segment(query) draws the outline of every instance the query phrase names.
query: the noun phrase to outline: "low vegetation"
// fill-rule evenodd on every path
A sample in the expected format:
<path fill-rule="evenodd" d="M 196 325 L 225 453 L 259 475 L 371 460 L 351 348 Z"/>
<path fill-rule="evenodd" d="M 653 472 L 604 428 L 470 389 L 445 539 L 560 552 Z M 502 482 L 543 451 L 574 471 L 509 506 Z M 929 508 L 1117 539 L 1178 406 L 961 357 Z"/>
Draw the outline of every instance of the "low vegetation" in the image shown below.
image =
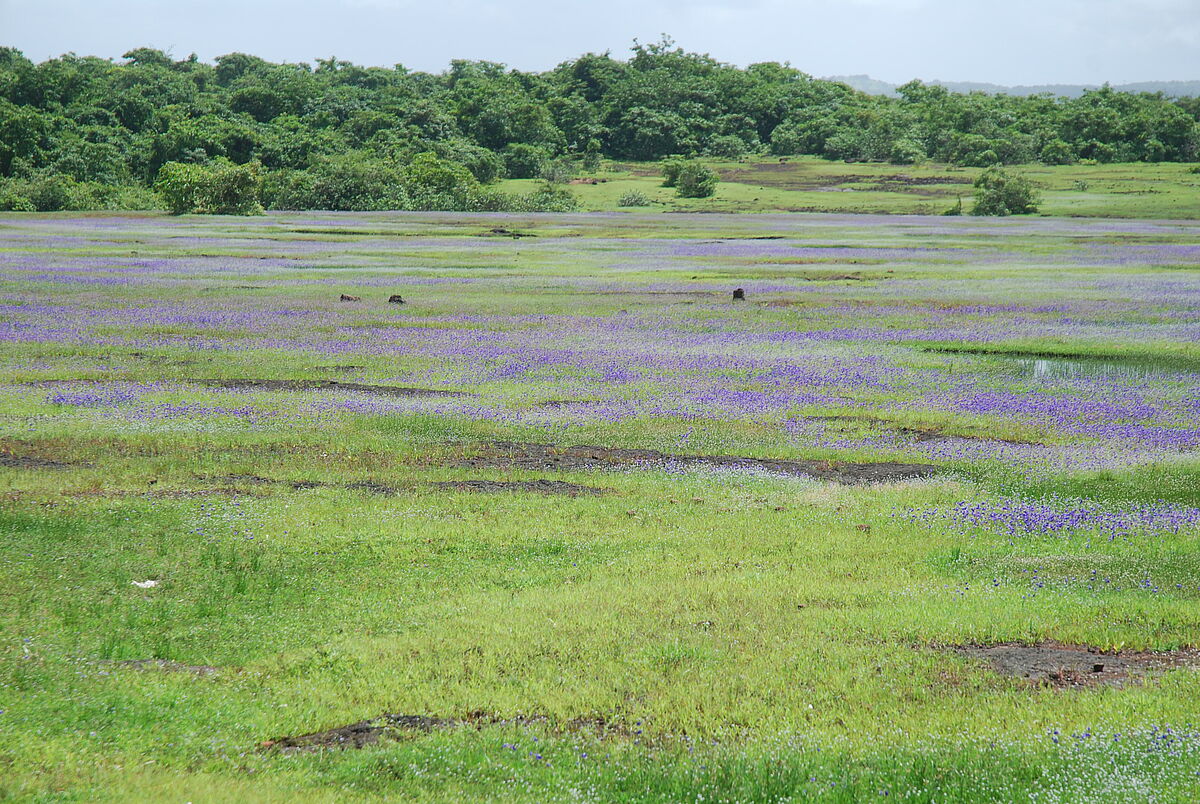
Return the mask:
<path fill-rule="evenodd" d="M 4 214 L 0 231 L 0 410 L 0 769 L 0 799 L 24 801 L 315 801 L 361 799 L 544 801 L 816 800 L 1027 801 L 1195 800 L 1200 794 L 1200 653 L 1200 429 L 1196 420 L 1197 226 L 1183 221 L 940 217 L 279 212 L 241 218 Z M 416 162 L 422 193 L 454 192 L 454 173 L 429 157 Z M 713 199 L 678 199 L 651 167 L 635 184 L 673 203 L 714 204 L 737 186 L 722 180 Z M 618 180 L 570 186 L 580 194 L 626 192 Z"/>

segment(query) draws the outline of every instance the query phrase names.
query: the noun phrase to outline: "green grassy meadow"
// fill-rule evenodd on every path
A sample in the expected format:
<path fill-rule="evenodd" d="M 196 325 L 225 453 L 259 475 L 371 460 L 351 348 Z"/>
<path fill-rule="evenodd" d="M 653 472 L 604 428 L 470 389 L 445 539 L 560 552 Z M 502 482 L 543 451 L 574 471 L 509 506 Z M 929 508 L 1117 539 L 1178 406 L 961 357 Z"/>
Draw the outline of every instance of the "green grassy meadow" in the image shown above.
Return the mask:
<path fill-rule="evenodd" d="M 0 215 L 0 801 L 159 801 L 1192 801 L 1200 796 L 1200 551 L 1200 431 L 1196 427 L 1200 329 L 1200 226 L 1178 220 L 1200 214 L 1200 197 L 1182 165 L 1037 168 L 1051 218 L 1005 219 L 858 216 L 853 212 L 941 212 L 974 172 L 791 160 L 784 165 L 722 165 L 730 176 L 712 200 L 677 202 L 639 165 L 572 188 L 590 214 L 285 213 L 245 219 L 132 215 Z M 1172 651 L 1173 669 L 1109 683 L 1010 676 L 954 648 L 1009 645 L 1090 647 L 1098 657 Z M 430 730 L 393 729 L 372 746 L 291 751 L 279 742 L 391 713 L 451 720 Z M 668 458 L 545 466 L 497 459 L 496 442 L 654 450 Z M 886 462 L 928 467 L 927 477 L 844 483 L 686 456 L 792 461 L 817 470 Z M 837 215 L 617 215 L 616 197 L 636 187 L 674 211 L 826 209 Z M 575 496 L 515 488 L 487 493 L 435 483 L 545 481 L 587 487 Z"/>
<path fill-rule="evenodd" d="M 640 191 L 652 201 L 651 210 L 687 212 L 816 212 L 939 215 L 955 206 L 960 197 L 969 213 L 975 188 L 971 184 L 982 169 L 933 164 L 905 165 L 832 161 L 810 156 L 792 156 L 772 160 L 708 161 L 722 178 L 714 197 L 706 199 L 678 199 L 673 189 L 661 187 L 660 164 L 607 163 L 605 169 L 577 180 L 570 186 L 585 211 L 617 211 L 619 199 L 625 192 Z M 1030 165 L 1010 168 L 1029 177 L 1042 195 L 1040 214 L 1049 216 L 1194 219 L 1200 216 L 1200 175 L 1191 172 L 1193 165 L 1165 163 L 1149 164 L 1123 163 L 1117 164 L 1048 166 Z M 528 192 L 538 185 L 534 179 L 502 181 L 502 189 L 516 193 Z"/>

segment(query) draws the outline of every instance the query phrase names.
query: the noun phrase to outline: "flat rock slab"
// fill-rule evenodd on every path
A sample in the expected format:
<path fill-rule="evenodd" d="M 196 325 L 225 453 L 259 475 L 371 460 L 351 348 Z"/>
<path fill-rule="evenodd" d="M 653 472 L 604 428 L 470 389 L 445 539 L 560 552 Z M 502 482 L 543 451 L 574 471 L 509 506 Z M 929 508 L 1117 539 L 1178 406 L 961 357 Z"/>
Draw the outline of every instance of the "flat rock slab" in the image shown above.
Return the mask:
<path fill-rule="evenodd" d="M 725 468 L 764 471 L 782 475 L 813 478 L 848 484 L 893 481 L 929 477 L 938 470 L 934 465 L 890 462 L 862 463 L 808 460 L 797 461 L 714 455 L 672 455 L 653 450 L 613 448 L 581 445 L 562 447 L 556 445 L 508 442 L 492 442 L 482 446 L 477 453 L 463 456 L 456 464 L 473 468 L 517 468 L 541 470 L 579 471 L 633 467 L 663 468 L 668 467 L 703 468 Z"/>
<path fill-rule="evenodd" d="M 444 489 L 486 493 L 514 491 L 573 496 L 586 495 L 597 495 L 609 493 L 610 489 L 580 485 L 556 480 L 538 479 L 526 481 L 507 481 L 471 480 L 430 482 L 428 486 Z"/>
<path fill-rule="evenodd" d="M 329 380 L 286 380 L 264 379 L 193 379 L 184 381 L 219 388 L 272 391 L 276 390 L 297 391 L 317 390 L 336 391 L 351 391 L 371 394 L 379 396 L 404 397 L 431 397 L 436 396 L 459 397 L 472 396 L 466 392 L 413 387 L 375 385 Z"/>
<path fill-rule="evenodd" d="M 1200 668 L 1200 652 L 1192 650 L 1160 652 L 1104 652 L 1091 647 L 1050 643 L 1027 645 L 1009 643 L 991 646 L 965 646 L 953 648 L 956 653 L 985 661 L 999 674 L 1028 680 L 1032 683 L 1064 687 L 1122 686 L 1132 679 L 1153 677 L 1175 668 Z"/>

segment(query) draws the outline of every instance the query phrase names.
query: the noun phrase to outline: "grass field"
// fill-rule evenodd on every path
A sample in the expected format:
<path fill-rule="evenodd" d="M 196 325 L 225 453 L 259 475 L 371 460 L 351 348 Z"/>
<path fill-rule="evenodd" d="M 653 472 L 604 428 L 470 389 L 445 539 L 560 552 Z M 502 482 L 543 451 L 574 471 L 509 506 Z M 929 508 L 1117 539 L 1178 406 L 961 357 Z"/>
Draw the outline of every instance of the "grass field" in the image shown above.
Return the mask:
<path fill-rule="evenodd" d="M 24 801 L 854 801 L 1192 801 L 1200 797 L 1200 379 L 1200 224 L 1161 220 L 814 215 L 288 213 L 246 218 L 0 215 L 0 798 Z M 694 208 L 724 210 L 754 185 L 800 209 L 818 195 L 855 209 L 944 208 L 959 183 L 834 193 L 788 184 L 820 170 L 867 179 L 926 170 L 792 160 L 785 171 L 760 166 Z M 1047 190 L 1047 211 L 1196 216 L 1180 165 L 1089 172 L 1090 191 Z M 653 187 L 637 170 L 576 191 L 590 208 L 610 209 L 624 186 Z M 1174 178 L 1159 194 L 1117 194 L 1111 187 L 1154 186 L 1158 169 Z"/>
<path fill-rule="evenodd" d="M 811 157 L 789 157 L 766 160 L 712 162 L 722 180 L 714 197 L 707 199 L 679 199 L 671 188 L 662 188 L 660 164 L 609 164 L 604 171 L 578 179 L 571 188 L 585 211 L 615 211 L 624 192 L 639 191 L 653 201 L 650 209 L 662 211 L 883 213 L 893 214 L 938 215 L 955 206 L 960 196 L 967 211 L 972 208 L 973 182 L 981 169 L 929 164 L 903 166 L 874 163 L 847 163 Z M 1039 213 L 1049 216 L 1200 219 L 1200 178 L 1187 163 L 1124 163 L 1120 164 L 1052 166 L 1032 165 L 1008 168 L 1028 176 L 1043 195 Z M 509 192 L 528 192 L 538 184 L 533 180 L 507 180 L 501 186 Z"/>

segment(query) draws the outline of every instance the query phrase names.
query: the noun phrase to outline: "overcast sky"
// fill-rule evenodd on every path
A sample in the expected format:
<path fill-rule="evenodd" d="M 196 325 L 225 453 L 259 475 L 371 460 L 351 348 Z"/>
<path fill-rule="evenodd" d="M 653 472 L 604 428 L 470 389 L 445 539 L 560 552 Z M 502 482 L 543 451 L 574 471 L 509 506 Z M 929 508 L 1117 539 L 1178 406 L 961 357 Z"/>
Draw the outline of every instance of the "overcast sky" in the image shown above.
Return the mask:
<path fill-rule="evenodd" d="M 242 50 L 274 61 L 308 61 L 332 55 L 359 63 L 440 72 L 453 58 L 486 59 L 529 70 L 543 70 L 582 53 L 608 51 L 624 59 L 633 40 L 654 41 L 665 31 L 682 47 L 741 65 L 759 61 L 783 61 L 816 76 L 864 73 L 896 83 L 913 78 L 982 81 L 1004 84 L 1087 83 L 1200 79 L 1200 0 L 697 0 L 245 0 L 0 0 L 0 45 L 15 46 L 37 62 L 66 52 L 115 58 L 135 46 L 153 46 L 182 58 L 195 51 L 206 62 L 221 54 Z"/>

